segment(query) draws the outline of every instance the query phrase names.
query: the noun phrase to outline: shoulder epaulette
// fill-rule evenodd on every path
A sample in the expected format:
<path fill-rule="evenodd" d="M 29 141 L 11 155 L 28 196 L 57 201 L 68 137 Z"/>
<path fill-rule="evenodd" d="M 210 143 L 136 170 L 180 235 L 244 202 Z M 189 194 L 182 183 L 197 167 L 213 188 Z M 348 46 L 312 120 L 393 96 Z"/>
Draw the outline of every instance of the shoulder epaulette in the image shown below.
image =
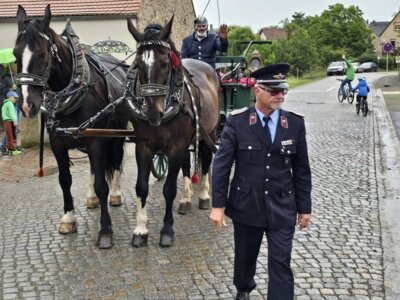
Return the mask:
<path fill-rule="evenodd" d="M 237 115 L 242 113 L 246 111 L 247 111 L 248 107 L 242 107 L 244 108 L 237 109 L 232 111 L 231 114 L 232 115 Z"/>
<path fill-rule="evenodd" d="M 301 118 L 305 118 L 305 116 L 294 112 L 292 111 L 287 111 L 290 113 L 296 116 Z"/>

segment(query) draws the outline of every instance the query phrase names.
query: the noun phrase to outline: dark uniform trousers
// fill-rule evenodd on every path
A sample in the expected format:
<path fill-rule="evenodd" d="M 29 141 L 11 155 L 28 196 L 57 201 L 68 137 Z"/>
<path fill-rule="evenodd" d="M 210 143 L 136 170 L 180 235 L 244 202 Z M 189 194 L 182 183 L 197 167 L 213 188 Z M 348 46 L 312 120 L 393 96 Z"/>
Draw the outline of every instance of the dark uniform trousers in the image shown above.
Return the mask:
<path fill-rule="evenodd" d="M 234 228 L 235 254 L 234 279 L 234 283 L 238 291 L 251 292 L 256 286 L 254 279 L 256 271 L 256 266 L 259 250 L 265 232 L 268 244 L 268 272 L 269 276 L 268 291 L 268 300 L 292 300 L 294 297 L 294 277 L 290 266 L 292 246 L 292 240 L 294 235 L 295 227 L 291 227 L 275 230 L 268 230 L 264 228 L 245 225 L 237 222 L 233 222 Z"/>

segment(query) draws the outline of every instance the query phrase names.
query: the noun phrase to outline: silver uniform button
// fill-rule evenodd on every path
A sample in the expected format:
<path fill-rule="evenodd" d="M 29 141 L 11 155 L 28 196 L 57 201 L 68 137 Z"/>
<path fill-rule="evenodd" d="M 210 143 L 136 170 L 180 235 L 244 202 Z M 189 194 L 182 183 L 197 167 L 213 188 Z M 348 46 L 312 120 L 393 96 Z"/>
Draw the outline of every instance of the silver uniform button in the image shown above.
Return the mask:
<path fill-rule="evenodd" d="M 240 187 L 237 187 L 237 190 L 240 190 Z"/>
<path fill-rule="evenodd" d="M 264 181 L 268 182 L 270 180 L 268 178 Z"/>
<path fill-rule="evenodd" d="M 266 166 L 266 169 L 269 169 L 270 167 L 271 166 Z"/>
<path fill-rule="evenodd" d="M 199 55 L 201 55 L 201 52 L 199 52 Z"/>
<path fill-rule="evenodd" d="M 268 152 L 267 157 L 270 157 L 272 155 L 269 153 Z"/>
<path fill-rule="evenodd" d="M 248 146 L 248 149 L 251 150 L 252 148 L 252 146 Z"/>
<path fill-rule="evenodd" d="M 265 191 L 266 196 L 268 193 L 268 191 Z"/>
<path fill-rule="evenodd" d="M 291 192 L 293 191 L 289 191 L 289 194 L 293 193 Z"/>
<path fill-rule="evenodd" d="M 199 46 L 198 49 L 201 49 L 201 46 Z"/>
<path fill-rule="evenodd" d="M 290 154 L 291 152 L 292 151 L 288 150 L 287 153 Z"/>

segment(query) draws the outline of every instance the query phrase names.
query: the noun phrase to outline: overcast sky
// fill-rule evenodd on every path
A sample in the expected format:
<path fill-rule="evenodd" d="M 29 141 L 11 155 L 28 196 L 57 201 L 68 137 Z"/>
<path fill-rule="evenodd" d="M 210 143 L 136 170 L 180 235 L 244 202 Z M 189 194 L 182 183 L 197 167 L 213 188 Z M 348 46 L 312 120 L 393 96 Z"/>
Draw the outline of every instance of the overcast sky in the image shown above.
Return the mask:
<path fill-rule="evenodd" d="M 303 12 L 307 16 L 319 15 L 331 5 L 337 3 L 341 3 L 346 7 L 353 5 L 358 6 L 364 14 L 364 19 L 371 21 L 391 21 L 395 13 L 399 11 L 400 7 L 400 0 L 349 0 L 342 1 L 320 0 L 277 0 L 273 1 L 269 0 L 211 0 L 204 14 L 210 23 L 217 27 L 220 19 L 220 24 L 225 23 L 231 25 L 250 26 L 254 32 L 258 31 L 261 27 L 275 26 L 279 26 L 281 21 L 286 18 L 290 19 L 295 12 Z M 196 15 L 202 14 L 207 4 L 208 0 L 192 0 L 195 7 Z"/>

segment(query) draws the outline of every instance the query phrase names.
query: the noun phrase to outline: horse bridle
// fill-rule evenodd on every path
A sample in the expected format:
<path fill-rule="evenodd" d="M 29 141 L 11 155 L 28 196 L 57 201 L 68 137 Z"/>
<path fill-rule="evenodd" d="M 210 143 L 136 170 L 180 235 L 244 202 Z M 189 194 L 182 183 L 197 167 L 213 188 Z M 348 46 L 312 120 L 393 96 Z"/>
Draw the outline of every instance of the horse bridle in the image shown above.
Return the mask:
<path fill-rule="evenodd" d="M 133 68 L 128 75 L 128 82 L 130 81 L 134 90 L 135 97 L 128 99 L 128 103 L 132 109 L 136 118 L 144 120 L 148 120 L 144 112 L 145 103 L 144 98 L 149 97 L 153 97 L 164 96 L 164 101 L 166 102 L 164 114 L 162 120 L 162 124 L 173 118 L 185 104 L 182 98 L 183 80 L 178 80 L 177 75 L 176 66 L 174 66 L 173 60 L 171 60 L 172 68 L 169 72 L 166 85 L 156 84 L 152 83 L 146 84 L 141 84 L 137 77 L 137 69 Z M 141 47 L 150 46 L 159 46 L 167 48 L 170 52 L 170 56 L 172 51 L 170 46 L 167 42 L 158 40 L 141 41 L 137 47 L 138 51 Z"/>
<path fill-rule="evenodd" d="M 48 80 L 50 76 L 51 67 L 52 63 L 52 57 L 56 58 L 60 63 L 61 60 L 58 54 L 58 49 L 56 45 L 49 36 L 43 33 L 39 32 L 38 34 L 46 40 L 50 45 L 50 49 L 52 56 L 47 61 L 46 67 L 44 72 L 42 76 L 34 74 L 28 73 L 19 73 L 15 76 L 17 85 L 24 85 L 39 86 L 46 90 L 50 88 L 49 87 Z M 25 34 L 25 30 L 19 32 L 17 38 L 22 35 Z"/>

